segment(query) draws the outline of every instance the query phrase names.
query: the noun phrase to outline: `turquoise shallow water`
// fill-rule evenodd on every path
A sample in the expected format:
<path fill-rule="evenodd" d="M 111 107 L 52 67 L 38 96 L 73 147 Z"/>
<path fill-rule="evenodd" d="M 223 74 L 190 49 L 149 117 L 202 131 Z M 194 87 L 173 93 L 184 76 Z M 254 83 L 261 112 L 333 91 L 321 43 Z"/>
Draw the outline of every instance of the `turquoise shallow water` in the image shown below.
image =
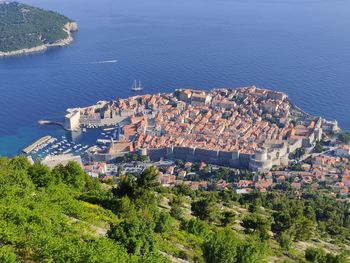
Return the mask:
<path fill-rule="evenodd" d="M 350 15 L 350 2 L 339 0 L 289 0 L 285 1 L 273 0 L 176 0 L 172 1 L 156 0 L 101 0 L 97 1 L 69 0 L 52 1 L 42 0 L 27 0 L 29 4 L 56 10 L 76 20 L 80 28 L 72 46 L 50 50 L 46 53 L 20 57 L 0 59 L 0 155 L 15 155 L 23 147 L 41 136 L 48 134 L 62 136 L 66 133 L 57 127 L 40 127 L 36 124 L 39 119 L 45 118 L 54 119 L 62 117 L 67 107 L 88 105 L 99 100 L 131 96 L 130 87 L 134 79 L 142 79 L 147 92 L 164 92 L 183 87 L 204 88 L 245 86 L 254 84 L 261 87 L 285 91 L 297 105 L 311 113 L 331 119 L 338 119 L 342 128 L 350 130 L 350 121 L 348 107 L 350 103 Z M 94 63 L 106 60 L 118 60 L 118 63 Z M 76 140 L 94 140 L 87 135 Z"/>

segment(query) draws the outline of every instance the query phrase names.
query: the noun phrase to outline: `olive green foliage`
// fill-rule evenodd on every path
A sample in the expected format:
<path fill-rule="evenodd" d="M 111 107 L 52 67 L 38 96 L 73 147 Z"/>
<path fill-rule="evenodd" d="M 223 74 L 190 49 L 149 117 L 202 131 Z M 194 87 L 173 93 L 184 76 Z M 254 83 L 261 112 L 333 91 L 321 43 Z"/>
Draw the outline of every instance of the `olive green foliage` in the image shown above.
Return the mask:
<path fill-rule="evenodd" d="M 246 230 L 247 233 L 254 233 L 258 234 L 258 235 L 261 240 L 265 240 L 269 239 L 269 232 L 271 228 L 271 220 L 258 214 L 254 213 L 244 217 L 242 221 L 242 225 Z"/>
<path fill-rule="evenodd" d="M 142 173 L 136 177 L 132 175 L 121 176 L 117 188 L 113 189 L 113 194 L 117 197 L 121 197 L 128 196 L 131 200 L 135 200 L 159 184 L 156 180 L 159 175 L 159 171 L 155 167 L 151 166 Z"/>
<path fill-rule="evenodd" d="M 183 228 L 188 232 L 195 235 L 203 237 L 207 236 L 209 232 L 209 228 L 208 224 L 204 221 L 203 221 L 198 218 L 191 218 L 188 222 L 184 222 L 184 226 Z"/>
<path fill-rule="evenodd" d="M 156 219 L 155 226 L 155 232 L 159 233 L 163 233 L 171 230 L 173 220 L 169 214 L 170 213 L 164 212 L 160 212 Z"/>
<path fill-rule="evenodd" d="M 91 177 L 87 176 L 86 174 L 76 162 L 69 162 L 66 166 L 60 165 L 57 166 L 53 169 L 52 174 L 55 180 L 63 182 L 69 186 L 78 190 L 83 190 L 89 186 L 90 186 L 94 185 L 90 182 L 92 181 Z"/>
<path fill-rule="evenodd" d="M 291 231 L 285 231 L 277 234 L 276 239 L 283 250 L 284 249 L 285 251 L 289 251 L 292 245 L 292 236 L 290 232 Z"/>
<path fill-rule="evenodd" d="M 63 30 L 65 23 L 71 22 L 68 18 L 57 13 L 33 7 L 23 4 L 13 2 L 6 4 L 0 4 L 0 51 L 12 51 L 39 46 L 45 44 L 50 44 L 66 38 L 68 33 Z"/>
<path fill-rule="evenodd" d="M 99 222 L 99 218 L 105 218 L 109 220 L 115 220 L 113 215 L 107 211 L 79 200 L 75 198 L 81 193 L 78 189 L 70 187 L 68 183 L 57 181 L 56 185 L 50 183 L 56 180 L 52 171 L 46 167 L 39 164 L 30 165 L 26 159 L 17 157 L 11 160 L 4 158 L 0 158 L 0 262 L 101 262 L 128 262 L 129 256 L 123 247 L 113 241 L 102 236 L 98 237 L 94 233 L 94 224 Z M 79 168 L 73 170 L 79 174 L 84 172 Z M 71 167 L 76 165 L 68 164 L 67 169 Z"/>
<path fill-rule="evenodd" d="M 176 219 L 181 220 L 183 219 L 183 211 L 181 207 L 182 203 L 183 203 L 183 199 L 181 195 L 179 196 L 175 196 L 172 200 L 170 204 L 171 206 L 170 215 Z"/>
<path fill-rule="evenodd" d="M 296 200 L 285 200 L 285 203 L 279 202 L 274 206 L 275 210 L 273 214 L 274 222 L 272 225 L 272 230 L 277 233 L 280 234 L 284 232 L 288 232 L 293 238 L 293 240 L 300 241 L 306 241 L 310 239 L 313 235 L 315 231 L 316 227 L 316 223 L 315 212 L 311 206 L 307 206 L 305 207 L 303 203 Z"/>
<path fill-rule="evenodd" d="M 5 263 L 14 263 L 19 262 L 13 248 L 10 246 L 4 246 L 0 248 L 0 262 Z"/>
<path fill-rule="evenodd" d="M 155 251 L 156 249 L 156 242 L 153 231 L 147 223 L 142 220 L 134 218 L 129 221 L 124 221 L 118 224 L 112 225 L 110 230 L 107 232 L 108 237 L 114 240 L 118 243 L 125 247 L 129 253 L 139 256 L 146 255 Z"/>
<path fill-rule="evenodd" d="M 210 263 L 219 262 L 223 262 L 232 263 L 237 262 L 237 241 L 234 235 L 231 231 L 226 231 L 222 230 L 213 234 L 204 242 L 203 247 L 203 255 L 206 262 Z"/>
<path fill-rule="evenodd" d="M 220 262 L 231 263 L 257 263 L 262 261 L 263 256 L 259 247 L 260 245 L 253 240 L 247 240 L 243 241 L 237 238 L 231 230 L 227 229 L 222 229 L 211 235 L 203 244 L 203 255 L 206 263 L 212 263 Z"/>
<path fill-rule="evenodd" d="M 191 207 L 193 214 L 203 220 L 213 221 L 218 218 L 216 203 L 216 196 L 212 194 L 208 194 L 196 201 L 191 204 Z"/>
<path fill-rule="evenodd" d="M 234 212 L 230 211 L 224 211 L 221 216 L 220 221 L 222 226 L 225 227 L 229 225 L 234 223 L 236 216 Z"/>
<path fill-rule="evenodd" d="M 157 184 L 158 170 L 152 166 L 140 174 L 120 176 L 116 188 L 104 185 L 86 175 L 77 163 L 71 163 L 51 169 L 38 163 L 30 164 L 26 158 L 17 157 L 12 159 L 0 158 L 0 262 L 138 262 L 162 263 L 169 262 L 167 255 L 193 262 L 238 262 L 242 263 L 269 262 L 271 256 L 278 257 L 295 262 L 314 262 L 337 263 L 347 262 L 346 254 L 338 254 L 341 249 L 336 249 L 330 253 L 317 249 L 295 252 L 297 241 L 313 242 L 317 240 L 348 245 L 350 224 L 350 204 L 338 201 L 321 193 L 308 193 L 298 197 L 292 192 L 257 193 L 238 195 L 230 191 L 194 191 L 184 185 L 164 189 Z M 341 248 L 347 253 L 347 245 Z"/>
<path fill-rule="evenodd" d="M 152 166 L 148 168 L 145 171 L 139 175 L 137 179 L 137 183 L 138 187 L 142 190 L 145 190 L 150 189 L 160 184 L 155 180 L 158 178 L 159 174 L 159 172 L 156 167 Z"/>
<path fill-rule="evenodd" d="M 318 263 L 344 263 L 349 262 L 345 255 L 341 254 L 335 255 L 331 253 L 327 253 L 322 249 L 312 248 L 308 248 L 305 252 L 305 260 L 306 258 L 307 262 Z"/>
<path fill-rule="evenodd" d="M 34 184 L 38 186 L 39 187 L 46 187 L 48 186 L 55 181 L 55 178 L 51 175 L 51 171 L 48 167 L 43 165 L 39 163 L 35 163 L 35 164 L 28 168 L 28 174 L 32 180 Z"/>

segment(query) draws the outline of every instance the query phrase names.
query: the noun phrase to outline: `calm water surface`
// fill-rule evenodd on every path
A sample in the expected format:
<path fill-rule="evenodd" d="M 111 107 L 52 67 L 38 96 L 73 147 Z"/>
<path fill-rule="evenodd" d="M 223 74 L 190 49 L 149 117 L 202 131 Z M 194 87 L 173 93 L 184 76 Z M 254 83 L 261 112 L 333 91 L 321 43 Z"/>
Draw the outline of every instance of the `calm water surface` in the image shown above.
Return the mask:
<path fill-rule="evenodd" d="M 199 88 L 234 87 L 254 84 L 258 86 L 287 92 L 295 103 L 310 113 L 333 119 L 338 119 L 342 128 L 350 129 L 350 113 L 348 109 L 350 102 L 350 1 L 346 0 L 193 0 L 101 0 L 97 1 L 85 0 L 27 0 L 28 4 L 58 11 L 77 21 L 80 27 L 73 44 L 68 47 L 49 50 L 45 53 L 13 58 L 0 59 L 0 155 L 15 155 L 23 147 L 41 136 L 48 134 L 60 136 L 66 133 L 55 127 L 40 127 L 36 124 L 39 119 L 46 118 L 53 119 L 63 117 L 66 107 L 85 106 L 103 99 L 131 96 L 130 86 L 134 79 L 141 79 L 149 93 L 171 91 L 176 88 L 187 87 Z M 118 60 L 118 63 L 94 63 L 107 60 Z"/>

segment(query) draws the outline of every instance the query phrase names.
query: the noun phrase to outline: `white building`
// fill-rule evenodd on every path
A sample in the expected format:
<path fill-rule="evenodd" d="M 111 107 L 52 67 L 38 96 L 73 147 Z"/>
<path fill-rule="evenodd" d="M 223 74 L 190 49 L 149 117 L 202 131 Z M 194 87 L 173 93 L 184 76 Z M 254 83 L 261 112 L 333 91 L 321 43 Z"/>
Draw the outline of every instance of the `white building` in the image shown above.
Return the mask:
<path fill-rule="evenodd" d="M 71 154 L 65 154 L 61 155 L 53 156 L 48 156 L 43 159 L 41 163 L 44 165 L 48 166 L 49 168 L 53 168 L 60 164 L 65 165 L 72 161 L 77 162 L 82 168 L 82 161 L 80 156 L 75 156 Z"/>
<path fill-rule="evenodd" d="M 78 129 L 79 129 L 80 125 L 80 110 L 79 108 L 77 109 L 69 109 L 68 108 L 67 113 L 65 116 L 65 127 L 67 130 L 74 131 Z"/>

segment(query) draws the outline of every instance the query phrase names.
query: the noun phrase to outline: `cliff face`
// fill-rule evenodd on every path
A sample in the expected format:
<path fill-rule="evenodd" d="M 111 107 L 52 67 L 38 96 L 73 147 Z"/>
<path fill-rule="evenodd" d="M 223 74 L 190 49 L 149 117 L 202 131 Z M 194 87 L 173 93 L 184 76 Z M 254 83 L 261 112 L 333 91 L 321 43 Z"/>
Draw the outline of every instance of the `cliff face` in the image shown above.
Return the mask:
<path fill-rule="evenodd" d="M 38 46 L 32 48 L 28 48 L 7 52 L 1 52 L 0 50 L 0 57 L 18 56 L 21 55 L 29 54 L 31 53 L 42 52 L 46 50 L 51 47 L 62 47 L 68 45 L 73 42 L 73 38 L 72 33 L 77 31 L 78 30 L 78 26 L 76 22 L 70 22 L 66 24 L 65 25 L 63 29 L 63 30 L 67 32 L 68 36 L 67 38 L 63 39 L 51 44 L 47 44 Z"/>

